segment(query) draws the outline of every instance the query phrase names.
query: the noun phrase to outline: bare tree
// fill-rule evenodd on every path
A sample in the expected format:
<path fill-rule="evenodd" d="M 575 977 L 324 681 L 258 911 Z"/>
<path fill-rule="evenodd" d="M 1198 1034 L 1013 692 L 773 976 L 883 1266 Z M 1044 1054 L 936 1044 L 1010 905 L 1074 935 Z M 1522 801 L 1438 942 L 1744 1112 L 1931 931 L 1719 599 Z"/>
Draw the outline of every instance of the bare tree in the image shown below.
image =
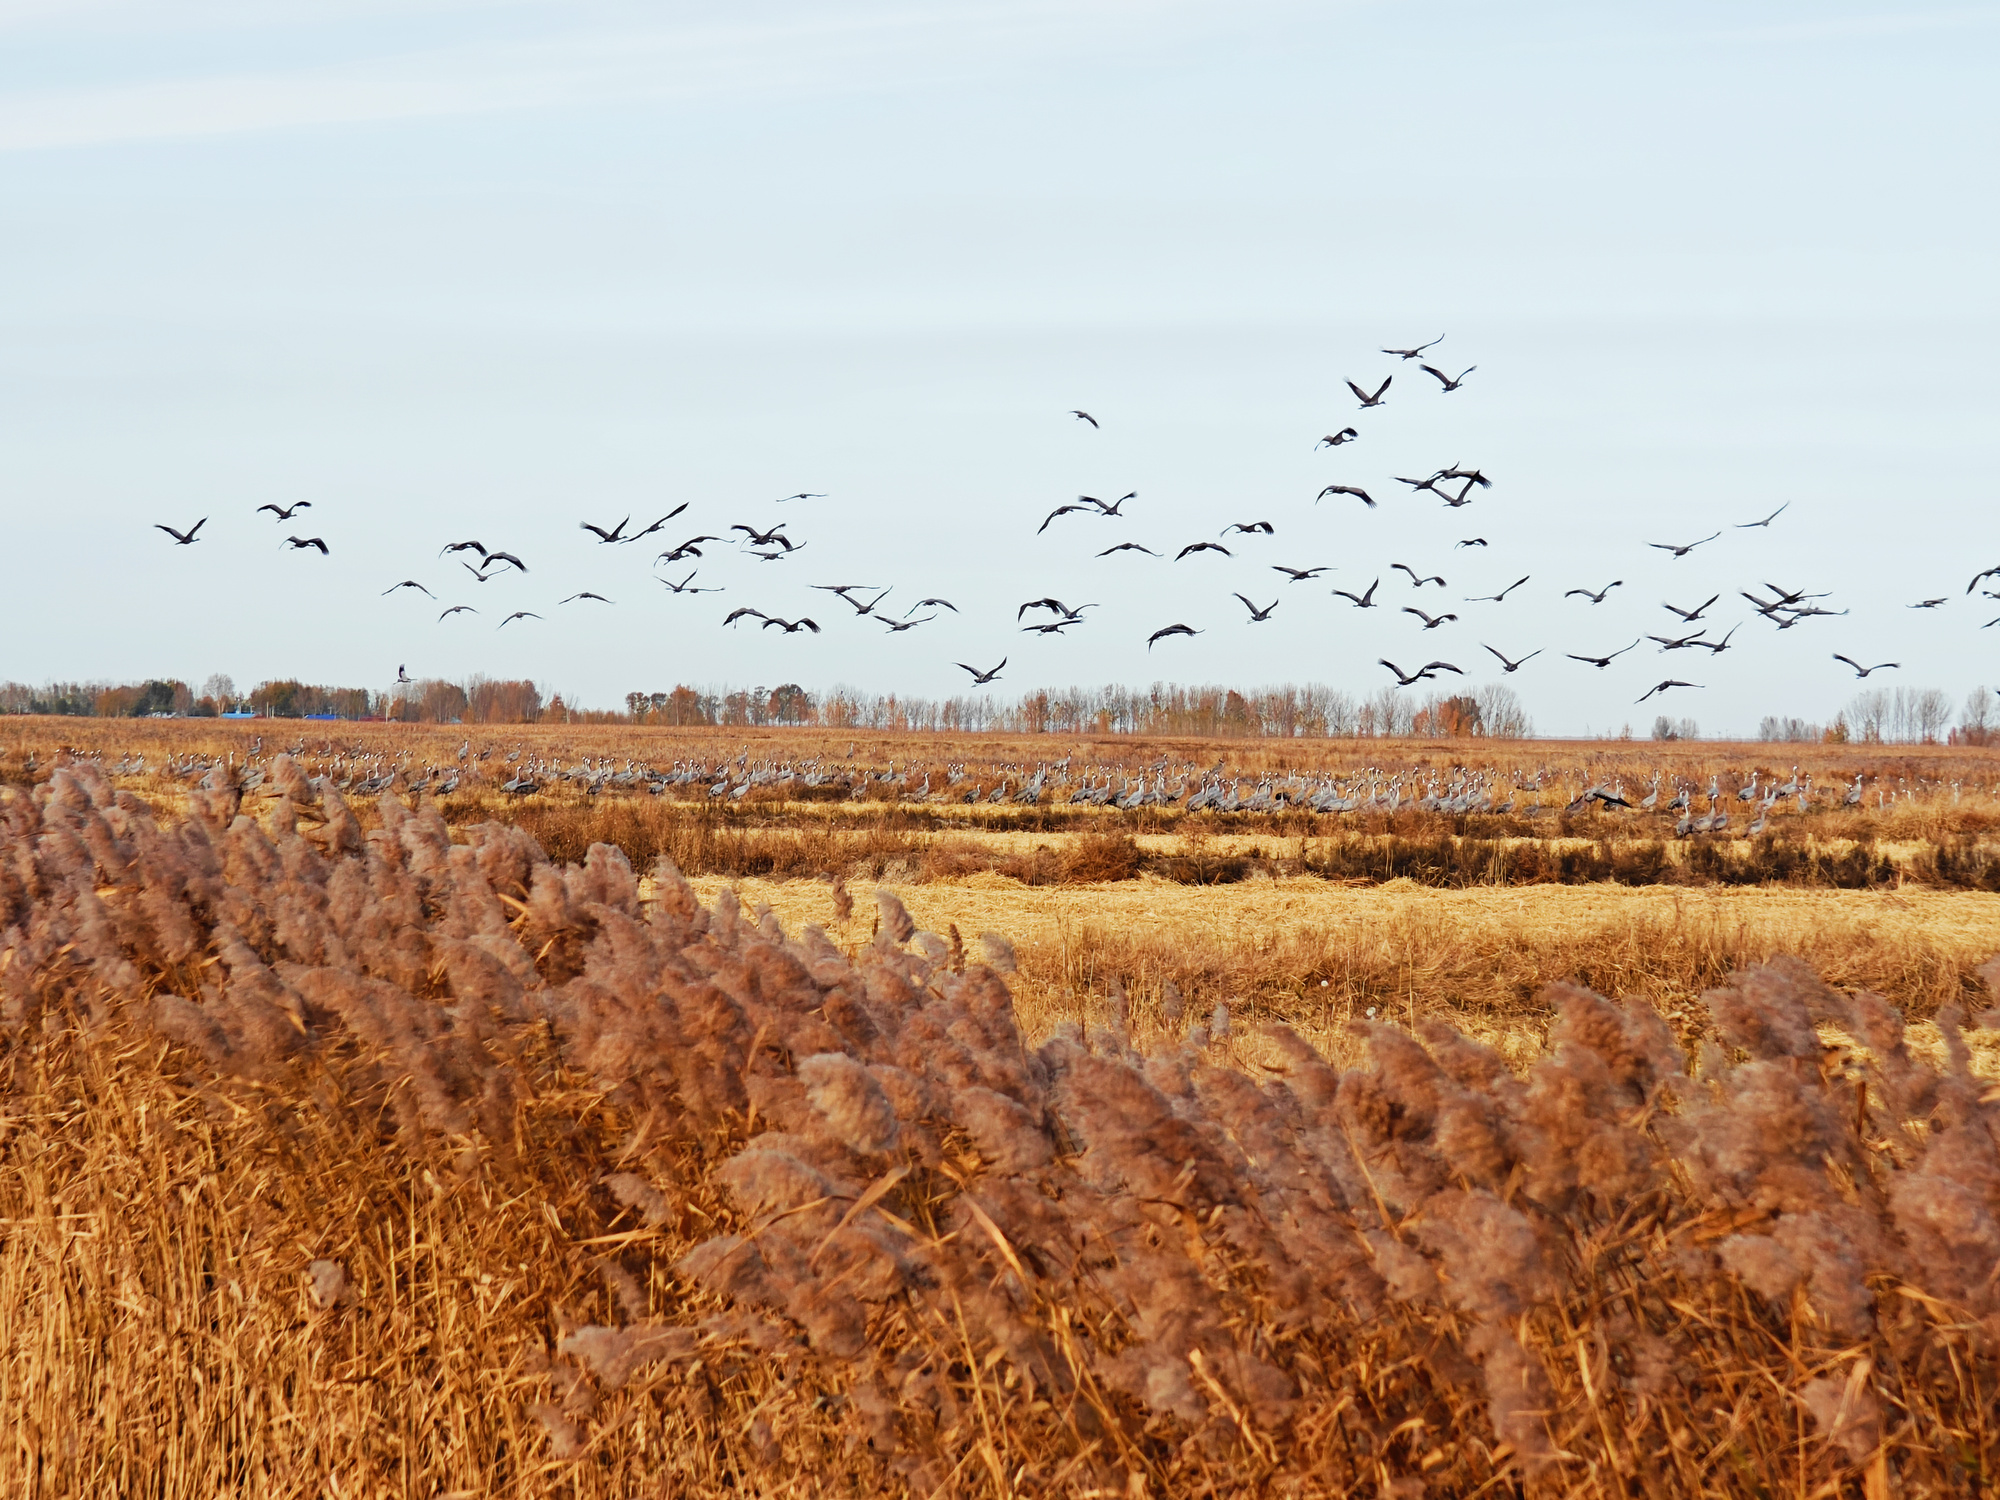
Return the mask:
<path fill-rule="evenodd" d="M 1912 695 L 1912 720 L 1922 743 L 1936 743 L 1942 736 L 1952 717 L 1952 707 L 1948 695 L 1940 689 L 1930 688 L 1915 691 Z"/>
<path fill-rule="evenodd" d="M 1845 714 L 1853 739 L 1863 743 L 1877 743 L 1883 740 L 1891 709 L 1890 693 L 1882 689 L 1872 689 L 1858 694 L 1849 704 Z"/>
<path fill-rule="evenodd" d="M 1960 717 L 1959 738 L 1962 743 L 1987 744 L 1993 738 L 1995 695 L 1988 687 L 1981 685 L 1968 694 Z"/>
<path fill-rule="evenodd" d="M 1532 735 L 1533 726 L 1518 696 L 1511 687 L 1500 683 L 1490 683 L 1480 688 L 1477 693 L 1481 733 L 1493 738 L 1524 738 Z"/>

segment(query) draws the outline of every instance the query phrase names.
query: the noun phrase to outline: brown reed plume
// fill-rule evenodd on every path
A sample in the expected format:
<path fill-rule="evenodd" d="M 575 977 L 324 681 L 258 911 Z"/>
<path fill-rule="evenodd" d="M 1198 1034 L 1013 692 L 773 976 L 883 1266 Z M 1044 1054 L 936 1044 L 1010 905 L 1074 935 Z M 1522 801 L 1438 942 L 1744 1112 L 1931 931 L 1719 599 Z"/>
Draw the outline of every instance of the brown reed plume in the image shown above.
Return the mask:
<path fill-rule="evenodd" d="M 83 767 L 0 801 L 1 1375 L 20 1420 L 0 1453 L 0 1486 L 26 1493 L 874 1493 L 1699 1494 L 1991 1492 L 2000 1373 L 2000 1097 L 1973 1077 L 1959 1010 L 1942 1012 L 1943 1065 L 1917 1060 L 1893 1008 L 1780 959 L 1708 994 L 1714 1038 L 1691 1060 L 1654 1012 L 1557 985 L 1546 1054 L 1521 1076 L 1449 1028 L 1368 1025 L 1366 1064 L 1341 1072 L 1281 1025 L 1242 1039 L 1225 1006 L 1142 1053 L 1121 986 L 1104 1025 L 1025 1045 L 1003 978 L 880 892 L 874 941 L 852 953 L 724 895 L 707 908 L 665 863 L 652 901 L 612 847 L 558 868 L 520 831 L 484 824 L 453 844 L 441 819 L 384 797 L 367 832 L 334 792 L 286 775 L 262 822 L 216 791 L 168 828 Z"/>

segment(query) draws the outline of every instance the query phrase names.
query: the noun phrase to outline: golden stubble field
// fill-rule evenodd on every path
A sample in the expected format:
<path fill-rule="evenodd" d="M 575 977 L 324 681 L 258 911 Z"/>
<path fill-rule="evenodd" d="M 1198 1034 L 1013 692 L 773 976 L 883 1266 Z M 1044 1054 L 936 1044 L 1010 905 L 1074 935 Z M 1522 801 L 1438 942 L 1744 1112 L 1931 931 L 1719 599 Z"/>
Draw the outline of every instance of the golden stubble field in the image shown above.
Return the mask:
<path fill-rule="evenodd" d="M 1196 887 L 1152 878 L 1098 885 L 1033 887 L 987 873 L 973 878 L 891 886 L 920 927 L 971 942 L 985 931 L 1008 937 L 1017 957 L 1016 1002 L 1025 1030 L 1040 1038 L 1065 1021 L 1099 1024 L 1114 980 L 1130 998 L 1137 1027 L 1159 1029 L 1162 991 L 1170 983 L 1197 1016 L 1225 1004 L 1245 1021 L 1283 1018 L 1331 1058 L 1350 1059 L 1356 1053 L 1355 1021 L 1443 1019 L 1523 1065 L 1539 1053 L 1549 1017 L 1539 997 L 1550 982 L 1572 979 L 1608 995 L 1644 1000 L 1696 1036 L 1702 1029 L 1699 995 L 1734 972 L 1784 953 L 1804 958 L 1834 984 L 1869 988 L 1893 997 L 1916 1017 L 1984 993 L 1972 970 L 2000 951 L 2000 896 L 1915 889 L 1882 892 L 1546 886 L 1438 891 L 1401 880 L 1378 886 L 1337 886 L 1311 877 Z M 873 939 L 875 909 L 863 898 L 843 923 L 826 882 L 700 877 L 691 882 L 708 899 L 730 886 L 753 911 L 768 907 L 789 931 L 814 922 L 850 949 Z"/>

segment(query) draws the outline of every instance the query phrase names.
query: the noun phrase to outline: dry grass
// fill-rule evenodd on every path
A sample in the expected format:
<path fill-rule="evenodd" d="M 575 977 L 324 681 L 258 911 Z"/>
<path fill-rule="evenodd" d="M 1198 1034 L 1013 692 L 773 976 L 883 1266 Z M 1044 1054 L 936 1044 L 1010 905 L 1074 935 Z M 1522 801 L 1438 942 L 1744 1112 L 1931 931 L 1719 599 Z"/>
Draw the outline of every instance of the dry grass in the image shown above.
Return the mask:
<path fill-rule="evenodd" d="M 1675 1020 L 1689 1042 L 1702 1034 L 1699 995 L 1733 973 L 1783 953 L 1803 957 L 1836 985 L 1874 989 L 1919 1019 L 1947 1004 L 1977 1003 L 1985 992 L 1975 968 L 2000 949 L 2000 898 L 1981 893 L 1571 887 L 1434 890 L 1405 882 L 1344 887 L 1305 877 L 1199 888 L 1150 878 L 1107 885 L 1028 887 L 1002 876 L 892 886 L 920 926 L 940 933 L 998 931 L 1013 940 L 1020 964 L 1015 999 L 1025 1028 L 1038 1038 L 1064 1020 L 1097 1021 L 1114 979 L 1132 1000 L 1136 1025 L 1148 1024 L 1164 985 L 1171 982 L 1198 1014 L 1222 1001 L 1252 1017 L 1281 1018 L 1333 1057 L 1352 1051 L 1349 1024 L 1372 1013 L 1407 1023 L 1440 1018 L 1519 1059 L 1536 1055 L 1550 1016 L 1541 994 L 1549 983 L 1569 978 L 1610 996 L 1641 999 Z M 706 878 L 692 882 L 709 899 L 730 884 L 751 908 L 769 907 L 789 929 L 813 921 L 847 944 L 872 938 L 872 911 L 839 923 L 826 883 Z"/>
<path fill-rule="evenodd" d="M 846 921 L 824 881 L 738 879 L 751 918 L 714 877 L 641 886 L 609 848 L 560 871 L 507 828 L 458 828 L 385 799 L 361 825 L 332 794 L 312 808 L 198 792 L 176 826 L 83 771 L 0 797 L 0 1390 L 15 1421 L 0 1442 L 0 1494 L 161 1496 L 809 1495 L 1776 1496 L 1991 1494 L 2000 1474 L 2000 1159 L 1996 1032 L 1959 1029 L 2000 935 L 2000 897 L 1980 892 L 1580 886 L 1446 888 L 1295 876 L 1199 886 L 1132 872 L 1141 839 L 1081 829 L 978 856 L 1055 863 L 1051 883 L 942 869 L 956 836 L 927 833 L 881 858 L 937 861 Z M 1016 939 L 1013 1001 L 971 954 L 988 929 Z M 836 839 L 869 830 L 713 825 L 701 836 Z M 1839 990 L 1783 966 L 1699 993 L 1774 954 L 1806 956 Z M 1626 1003 L 1543 986 L 1577 976 Z M 1863 986 L 1932 1021 L 1908 1028 Z"/>
<path fill-rule="evenodd" d="M 502 1179 L 472 1162 L 416 1164 L 384 1140 L 330 1072 L 302 1091 L 216 1086 L 183 1070 L 156 1042 L 121 1034 L 66 1034 L 30 1048 L 12 1046 L 0 1188 L 0 1403 L 10 1419 L 0 1450 L 0 1493 L 19 1496 L 485 1496 L 522 1483 L 532 1492 L 575 1491 L 539 1459 L 548 1439 L 518 1394 L 547 1383 L 543 1319 L 602 1317 L 607 1291 L 575 1244 L 603 1220 L 595 1179 L 616 1156 L 615 1127 L 584 1080 L 549 1075 L 549 1088 L 525 1101 L 523 1171 Z M 684 1483 L 711 1483 L 691 1420 L 675 1420 L 670 1407 L 611 1439 L 685 1457 Z M 316 1306 L 308 1266 L 322 1258 L 342 1266 L 349 1287 L 337 1306 Z"/>

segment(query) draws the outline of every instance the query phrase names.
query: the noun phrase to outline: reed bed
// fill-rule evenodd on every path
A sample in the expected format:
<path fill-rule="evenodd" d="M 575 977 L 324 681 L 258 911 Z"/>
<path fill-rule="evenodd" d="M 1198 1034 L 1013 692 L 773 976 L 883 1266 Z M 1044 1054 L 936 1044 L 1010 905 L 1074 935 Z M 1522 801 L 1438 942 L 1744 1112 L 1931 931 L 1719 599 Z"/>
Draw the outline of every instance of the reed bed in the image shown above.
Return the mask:
<path fill-rule="evenodd" d="M 1171 978 L 1105 979 L 1101 1006 L 1024 1030 L 1011 991 L 1023 950 L 954 924 L 940 883 L 855 903 L 843 885 L 819 888 L 833 932 L 693 886 L 663 860 L 642 883 L 610 844 L 560 866 L 518 828 L 463 828 L 384 796 L 367 830 L 339 795 L 280 760 L 259 818 L 230 790 L 194 793 L 185 820 L 164 823 L 86 766 L 0 798 L 0 1378 L 14 1422 L 0 1449 L 8 1493 L 180 1495 L 1688 1495 L 1983 1494 L 1994 1488 L 2000 1367 L 2000 1098 L 1977 1074 L 1973 1043 L 2000 1014 L 1943 1003 L 1919 1038 L 1891 1002 L 1782 955 L 1737 971 L 1699 996 L 1695 1046 L 1649 1001 L 1556 983 L 1525 1002 L 1546 1024 L 1539 1048 L 1513 1061 L 1440 1022 L 1427 992 L 1368 1019 L 1333 1061 L 1272 1010 L 1192 1001 Z M 1908 926 L 1969 943 L 1979 920 L 1942 893 L 1911 901 Z M 1120 882 L 1136 898 L 1233 900 L 1248 890 Z M 1412 933 L 1462 895 L 1396 888 Z M 1273 946 L 1319 919 L 1272 885 Z M 1728 938 L 1719 918 L 1705 942 L 1717 963 L 1759 955 Z M 1847 926 L 1892 918 L 1851 895 Z"/>

